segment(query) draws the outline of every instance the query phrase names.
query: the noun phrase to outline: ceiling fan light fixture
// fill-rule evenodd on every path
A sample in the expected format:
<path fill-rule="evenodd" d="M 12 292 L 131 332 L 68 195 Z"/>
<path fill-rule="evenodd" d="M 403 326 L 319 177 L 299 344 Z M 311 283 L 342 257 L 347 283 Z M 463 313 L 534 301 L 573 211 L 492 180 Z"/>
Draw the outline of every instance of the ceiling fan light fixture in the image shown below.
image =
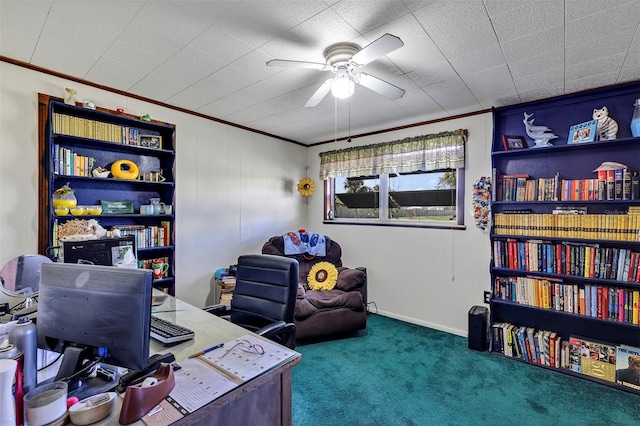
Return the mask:
<path fill-rule="evenodd" d="M 355 85 L 353 81 L 347 76 L 340 76 L 335 78 L 332 84 L 331 89 L 333 96 L 339 99 L 344 99 L 349 97 L 353 95 L 355 89 Z"/>

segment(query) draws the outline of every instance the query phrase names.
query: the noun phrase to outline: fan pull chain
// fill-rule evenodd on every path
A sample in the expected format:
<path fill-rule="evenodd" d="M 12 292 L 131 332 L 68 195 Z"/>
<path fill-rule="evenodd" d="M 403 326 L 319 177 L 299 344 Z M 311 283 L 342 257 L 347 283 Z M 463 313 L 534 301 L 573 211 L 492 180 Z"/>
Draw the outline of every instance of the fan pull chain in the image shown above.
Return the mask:
<path fill-rule="evenodd" d="M 338 98 L 334 97 L 334 143 L 337 143 L 337 99 Z"/>
<path fill-rule="evenodd" d="M 351 141 L 351 132 L 350 127 L 351 123 L 350 106 L 350 101 L 351 97 L 349 97 L 348 100 L 348 137 L 347 142 L 350 143 Z"/>

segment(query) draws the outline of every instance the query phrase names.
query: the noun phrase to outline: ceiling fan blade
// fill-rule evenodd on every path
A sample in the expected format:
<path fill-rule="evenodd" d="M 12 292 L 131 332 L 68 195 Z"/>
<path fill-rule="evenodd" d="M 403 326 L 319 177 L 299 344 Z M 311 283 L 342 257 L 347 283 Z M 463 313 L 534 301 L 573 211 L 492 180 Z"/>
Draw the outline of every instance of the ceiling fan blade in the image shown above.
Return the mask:
<path fill-rule="evenodd" d="M 354 78 L 355 83 L 359 84 L 392 100 L 396 100 L 404 96 L 405 90 L 378 78 L 364 73 L 359 73 Z"/>
<path fill-rule="evenodd" d="M 382 36 L 363 48 L 355 54 L 353 56 L 351 60 L 359 65 L 364 65 L 397 49 L 405 45 L 399 37 L 387 33 Z"/>
<path fill-rule="evenodd" d="M 312 62 L 300 61 L 286 60 L 274 59 L 265 63 L 269 66 L 291 67 L 306 68 L 321 70 L 330 70 L 331 68 L 326 64 Z"/>
<path fill-rule="evenodd" d="M 328 94 L 331 89 L 331 86 L 333 82 L 333 79 L 328 79 L 323 83 L 311 97 L 304 106 L 305 107 L 309 108 L 317 106 L 324 98 Z"/>

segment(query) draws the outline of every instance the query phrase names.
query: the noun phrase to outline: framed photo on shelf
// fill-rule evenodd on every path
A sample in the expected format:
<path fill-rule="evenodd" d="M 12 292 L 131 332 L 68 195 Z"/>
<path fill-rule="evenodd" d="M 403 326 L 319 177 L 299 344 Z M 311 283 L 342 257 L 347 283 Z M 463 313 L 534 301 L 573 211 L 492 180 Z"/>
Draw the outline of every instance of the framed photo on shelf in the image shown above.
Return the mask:
<path fill-rule="evenodd" d="M 596 136 L 597 120 L 591 120 L 586 122 L 574 125 L 570 127 L 568 139 L 566 144 L 575 144 L 582 143 L 591 142 L 595 141 Z"/>
<path fill-rule="evenodd" d="M 514 150 L 523 149 L 527 148 L 527 144 L 524 137 L 522 136 L 506 135 L 502 135 L 502 139 L 505 150 Z"/>
<path fill-rule="evenodd" d="M 162 145 L 162 137 L 158 135 L 142 135 L 142 134 L 138 136 L 138 145 L 140 146 L 159 149 Z"/>

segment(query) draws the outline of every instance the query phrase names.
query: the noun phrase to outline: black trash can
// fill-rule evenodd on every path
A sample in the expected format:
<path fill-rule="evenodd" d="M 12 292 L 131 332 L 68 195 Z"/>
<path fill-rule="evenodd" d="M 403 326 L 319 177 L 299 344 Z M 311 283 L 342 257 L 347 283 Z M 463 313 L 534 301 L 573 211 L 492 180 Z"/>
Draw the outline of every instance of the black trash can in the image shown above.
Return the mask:
<path fill-rule="evenodd" d="M 468 347 L 473 350 L 480 351 L 487 351 L 489 346 L 489 312 L 488 308 L 481 306 L 474 306 L 469 310 L 468 319 Z"/>

